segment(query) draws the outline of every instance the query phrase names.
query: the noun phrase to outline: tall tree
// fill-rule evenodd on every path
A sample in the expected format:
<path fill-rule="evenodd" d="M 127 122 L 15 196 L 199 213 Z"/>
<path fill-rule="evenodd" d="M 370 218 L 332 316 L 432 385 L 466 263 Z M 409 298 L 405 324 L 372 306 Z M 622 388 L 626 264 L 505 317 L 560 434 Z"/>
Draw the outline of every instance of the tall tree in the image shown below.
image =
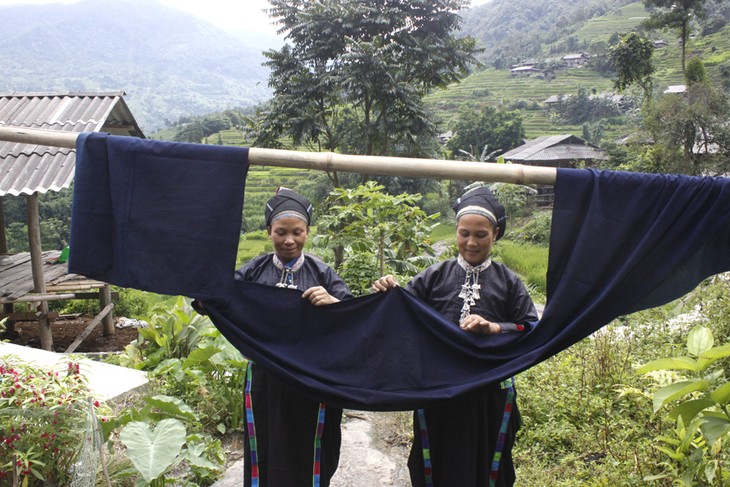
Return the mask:
<path fill-rule="evenodd" d="M 652 60 L 654 47 L 650 40 L 635 32 L 631 32 L 621 37 L 618 43 L 612 46 L 609 51 L 609 57 L 616 71 L 617 77 L 614 83 L 615 88 L 622 91 L 633 84 L 639 85 L 644 93 L 645 100 L 651 100 L 653 85 L 653 74 L 655 70 Z"/>
<path fill-rule="evenodd" d="M 687 91 L 683 94 L 669 94 L 659 97 L 656 103 L 646 109 L 644 115 L 644 125 L 653 135 L 655 146 L 659 148 L 656 168 L 668 172 L 682 172 L 692 174 L 723 174 L 730 170 L 730 128 L 727 123 L 727 115 L 730 110 L 730 102 L 724 92 L 715 88 L 706 76 L 704 66 L 698 58 L 692 58 L 688 64 L 686 75 Z"/>
<path fill-rule="evenodd" d="M 651 13 L 649 18 L 643 22 L 644 26 L 651 29 L 676 29 L 679 35 L 681 50 L 681 62 L 682 70 L 684 73 L 686 66 L 686 52 L 687 42 L 691 33 L 691 23 L 693 19 L 703 19 L 706 15 L 705 6 L 708 0 L 643 0 L 644 5 L 649 8 L 655 9 Z M 718 3 L 723 0 L 714 0 Z"/>
<path fill-rule="evenodd" d="M 438 87 L 444 87 L 466 75 L 477 51 L 473 38 L 453 36 L 461 20 L 457 12 L 467 4 L 466 0 L 324 0 L 315 2 L 304 0 L 270 0 L 270 15 L 275 18 L 287 42 L 281 49 L 264 52 L 271 72 L 269 82 L 275 96 L 258 118 L 253 133 L 257 145 L 274 144 L 283 137 L 290 137 L 293 144 L 310 146 L 313 150 L 328 150 L 373 155 L 423 155 L 419 138 L 434 135 L 436 128 L 422 101 L 423 96 Z"/>
<path fill-rule="evenodd" d="M 447 146 L 455 158 L 468 158 L 476 160 L 487 160 L 516 147 L 522 143 L 525 136 L 525 132 L 522 122 L 522 117 L 516 112 L 499 111 L 495 108 L 487 106 L 478 112 L 470 108 L 464 109 L 460 114 L 454 128 L 454 136 L 447 142 Z"/>

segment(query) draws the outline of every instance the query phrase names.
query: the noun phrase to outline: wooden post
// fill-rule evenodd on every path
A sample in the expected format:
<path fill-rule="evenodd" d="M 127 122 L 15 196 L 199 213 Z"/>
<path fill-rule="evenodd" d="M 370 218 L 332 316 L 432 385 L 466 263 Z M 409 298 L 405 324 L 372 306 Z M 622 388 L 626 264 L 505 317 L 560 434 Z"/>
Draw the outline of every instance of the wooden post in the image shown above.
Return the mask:
<path fill-rule="evenodd" d="M 8 254 L 8 249 L 7 240 L 5 227 L 4 208 L 4 198 L 0 196 L 0 254 Z"/>
<path fill-rule="evenodd" d="M 27 209 L 28 233 L 34 288 L 35 293 L 45 293 L 45 280 L 43 268 L 39 212 L 38 193 L 27 196 Z M 49 307 L 47 301 L 40 301 L 40 313 L 38 317 L 39 334 L 41 349 L 53 351 L 53 342 L 51 329 L 48 316 Z"/>
<path fill-rule="evenodd" d="M 0 256 L 8 254 L 7 238 L 6 236 L 4 208 L 4 198 L 0 196 Z M 8 333 L 13 334 L 15 330 L 15 322 L 9 318 L 5 321 L 5 327 Z M 5 303 L 3 306 L 3 313 L 8 314 L 12 314 L 14 311 L 14 305 L 11 303 Z"/>
<path fill-rule="evenodd" d="M 103 336 L 110 336 L 115 334 L 115 329 L 113 321 L 113 314 L 111 308 L 108 313 L 103 317 L 102 322 Z M 100 302 L 101 308 L 104 309 L 112 303 L 112 298 L 111 285 L 108 284 L 99 290 Z"/>

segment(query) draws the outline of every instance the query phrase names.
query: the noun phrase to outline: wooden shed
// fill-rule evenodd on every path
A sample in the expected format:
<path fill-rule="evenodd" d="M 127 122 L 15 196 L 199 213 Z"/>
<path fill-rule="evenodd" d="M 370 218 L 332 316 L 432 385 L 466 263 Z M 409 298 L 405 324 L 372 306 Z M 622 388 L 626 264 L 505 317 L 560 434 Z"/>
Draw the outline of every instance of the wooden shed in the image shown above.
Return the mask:
<path fill-rule="evenodd" d="M 562 168 L 575 168 L 578 162 L 583 162 L 589 167 L 597 162 L 608 159 L 607 153 L 602 149 L 572 134 L 539 137 L 503 154 L 504 160 L 516 163 L 536 166 Z M 552 204 L 553 187 L 544 185 L 538 187 L 538 203 L 545 204 Z"/>
<path fill-rule="evenodd" d="M 105 334 L 113 334 L 111 290 L 107 284 L 68 274 L 66 263 L 59 262 L 60 251 L 42 252 L 39 215 L 39 195 L 68 188 L 73 180 L 75 164 L 75 150 L 43 145 L 0 141 L 0 303 L 4 304 L 0 318 L 7 318 L 10 328 L 14 320 L 27 319 L 27 313 L 15 313 L 15 303 L 30 302 L 35 309 L 30 316 L 38 320 L 42 349 L 53 350 L 50 322 L 54 316 L 49 313 L 48 300 L 73 299 L 95 297 L 88 291 L 97 291 L 102 303 L 102 311 L 91 324 L 95 325 L 103 320 Z M 0 93 L 0 127 L 45 129 L 77 133 L 102 131 L 117 135 L 145 137 L 123 99 L 124 91 L 108 92 L 86 92 Z M 3 199 L 10 196 L 26 198 L 29 253 L 9 255 L 5 229 L 5 219 L 2 205 Z"/>

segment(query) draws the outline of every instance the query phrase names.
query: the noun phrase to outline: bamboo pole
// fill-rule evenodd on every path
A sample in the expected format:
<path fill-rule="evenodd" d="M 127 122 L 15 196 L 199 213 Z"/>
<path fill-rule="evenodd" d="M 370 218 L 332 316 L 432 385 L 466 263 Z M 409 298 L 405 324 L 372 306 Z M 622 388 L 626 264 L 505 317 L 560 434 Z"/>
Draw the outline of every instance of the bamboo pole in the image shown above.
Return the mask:
<path fill-rule="evenodd" d="M 438 160 L 379 156 L 362 156 L 331 153 L 320 153 L 258 148 L 249 148 L 249 164 L 253 165 L 287 167 L 335 172 L 348 172 L 378 175 L 478 181 L 503 182 L 519 184 L 531 184 L 554 185 L 556 177 L 556 168 L 508 164 Z M 75 148 L 77 133 L 13 127 L 0 127 L 0 140 L 31 144 Z"/>

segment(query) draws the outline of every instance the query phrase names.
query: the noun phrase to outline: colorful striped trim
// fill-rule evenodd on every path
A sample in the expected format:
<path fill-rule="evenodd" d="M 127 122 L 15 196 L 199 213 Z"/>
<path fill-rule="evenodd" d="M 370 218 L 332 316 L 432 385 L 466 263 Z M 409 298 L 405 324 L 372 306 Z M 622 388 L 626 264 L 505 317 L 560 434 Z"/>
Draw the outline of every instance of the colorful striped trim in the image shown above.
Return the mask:
<path fill-rule="evenodd" d="M 249 363 L 246 373 L 246 381 L 244 395 L 246 419 L 247 423 L 247 430 L 249 438 L 250 456 L 251 487 L 259 487 L 259 478 L 258 457 L 255 424 L 252 403 L 251 389 L 252 377 L 252 364 Z"/>
<path fill-rule="evenodd" d="M 325 423 L 326 405 L 322 403 L 319 404 L 318 419 L 314 444 L 313 478 L 313 487 L 320 487 L 321 475 L 321 442 Z"/>
<path fill-rule="evenodd" d="M 513 377 L 499 384 L 503 389 L 507 389 L 507 397 L 502 421 L 492 463 L 490 478 L 490 487 L 494 487 L 498 478 L 502 453 L 506 439 L 507 430 L 515 401 L 515 391 Z"/>
<path fill-rule="evenodd" d="M 425 480 L 426 487 L 433 487 L 432 472 L 432 467 L 430 453 L 430 448 L 428 436 L 428 432 L 425 415 L 425 411 L 422 409 L 418 409 L 417 412 L 423 459 Z"/>

